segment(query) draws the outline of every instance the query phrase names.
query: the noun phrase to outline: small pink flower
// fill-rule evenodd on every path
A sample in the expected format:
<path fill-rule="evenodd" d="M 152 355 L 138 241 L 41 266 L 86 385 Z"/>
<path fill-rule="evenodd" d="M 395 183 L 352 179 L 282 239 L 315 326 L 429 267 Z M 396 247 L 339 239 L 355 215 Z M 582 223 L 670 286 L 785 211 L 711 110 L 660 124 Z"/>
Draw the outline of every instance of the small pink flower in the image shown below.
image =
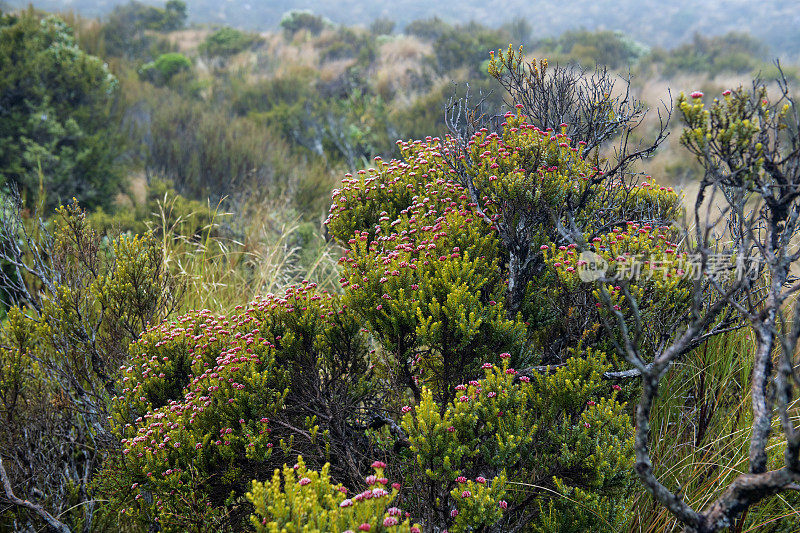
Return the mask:
<path fill-rule="evenodd" d="M 510 354 L 506 352 L 499 354 L 499 357 L 502 359 L 510 358 Z"/>
<path fill-rule="evenodd" d="M 507 509 L 508 505 L 508 504 L 505 500 L 501 500 L 499 503 L 499 507 L 502 509 Z"/>
<path fill-rule="evenodd" d="M 494 366 L 490 363 L 487 362 L 482 365 L 483 370 L 484 369 L 490 369 Z"/>
<path fill-rule="evenodd" d="M 353 505 L 353 501 L 349 499 L 345 499 L 338 505 L 342 508 L 345 508 Z"/>
<path fill-rule="evenodd" d="M 459 483 L 466 483 L 467 480 L 466 477 L 462 476 L 460 476 L 456 478 L 456 482 Z"/>
<path fill-rule="evenodd" d="M 482 484 L 486 483 L 486 479 L 484 477 L 480 476 L 478 476 L 475 481 L 478 483 Z"/>
<path fill-rule="evenodd" d="M 549 246 L 547 245 L 541 245 L 540 248 L 540 250 L 545 251 L 543 250 L 548 250 L 549 248 Z"/>
<path fill-rule="evenodd" d="M 359 530 L 362 531 L 370 531 L 371 527 L 369 523 L 363 523 L 359 526 Z"/>
<path fill-rule="evenodd" d="M 612 389 L 616 391 L 621 391 L 621 386 L 615 384 L 615 385 L 612 386 Z"/>
<path fill-rule="evenodd" d="M 386 527 L 390 527 L 398 525 L 399 522 L 398 522 L 397 518 L 390 516 L 391 517 L 386 517 L 383 521 L 383 526 Z"/>
<path fill-rule="evenodd" d="M 468 396 L 464 395 L 463 395 L 459 397 L 459 401 L 464 402 L 470 401 L 469 400 L 470 398 Z"/>
<path fill-rule="evenodd" d="M 401 509 L 400 509 L 396 507 L 392 507 L 387 510 L 387 511 L 390 516 L 400 516 L 402 513 Z"/>
<path fill-rule="evenodd" d="M 464 498 L 468 498 L 472 496 L 472 494 L 470 491 L 466 490 L 462 492 L 461 497 Z"/>
<path fill-rule="evenodd" d="M 447 429 L 448 432 L 455 432 L 455 427 L 453 426 L 449 426 Z"/>
<path fill-rule="evenodd" d="M 452 519 L 453 518 L 457 517 L 459 513 L 457 509 L 454 509 L 450 511 L 450 515 Z"/>
<path fill-rule="evenodd" d="M 378 478 L 374 475 L 369 475 L 371 476 L 367 476 L 365 480 L 368 485 L 372 485 L 376 483 L 377 479 Z"/>
<path fill-rule="evenodd" d="M 392 483 L 392 488 L 396 490 L 400 490 L 402 486 L 401 485 L 400 483 L 394 482 L 396 483 Z"/>
<path fill-rule="evenodd" d="M 384 462 L 380 461 L 376 461 L 371 464 L 372 468 L 385 468 L 386 466 L 386 464 Z"/>
<path fill-rule="evenodd" d="M 299 480 L 299 483 L 302 487 L 311 483 L 311 481 L 309 478 L 305 477 L 304 477 Z"/>
<path fill-rule="evenodd" d="M 596 404 L 597 403 L 591 400 L 590 399 L 587 403 L 587 405 L 591 407 L 591 406 L 595 406 Z"/>
<path fill-rule="evenodd" d="M 722 92 L 723 97 L 724 96 L 727 96 L 731 94 L 731 90 L 726 90 Z"/>
<path fill-rule="evenodd" d="M 694 99 L 698 99 L 703 97 L 705 95 L 701 92 L 699 91 L 695 91 L 691 93 L 691 97 Z"/>
<path fill-rule="evenodd" d="M 530 378 L 527 376 L 520 376 L 520 381 L 527 383 L 531 382 L 530 381 Z"/>
<path fill-rule="evenodd" d="M 407 413 L 411 411 L 412 410 L 410 406 L 403 406 L 401 410 L 402 410 L 403 413 Z"/>

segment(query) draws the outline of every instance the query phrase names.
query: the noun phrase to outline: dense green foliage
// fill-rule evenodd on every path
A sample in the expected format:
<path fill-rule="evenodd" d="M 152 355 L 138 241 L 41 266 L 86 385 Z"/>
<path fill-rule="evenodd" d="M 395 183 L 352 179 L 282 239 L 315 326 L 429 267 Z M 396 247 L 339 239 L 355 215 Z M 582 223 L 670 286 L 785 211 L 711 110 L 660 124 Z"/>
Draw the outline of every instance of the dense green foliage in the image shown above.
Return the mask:
<path fill-rule="evenodd" d="M 721 36 L 713 37 L 706 37 L 699 34 L 695 34 L 692 42 L 680 46 L 670 51 L 658 50 L 654 52 L 654 58 L 663 59 L 665 72 L 670 75 L 680 71 L 689 72 L 702 72 L 714 75 L 725 72 L 747 73 L 757 69 L 759 65 L 767 56 L 767 50 L 763 43 L 748 34 L 736 32 L 732 32 Z"/>
<path fill-rule="evenodd" d="M 249 479 L 266 479 L 271 471 L 300 453 L 319 468 L 330 468 L 349 490 L 362 490 L 360 477 L 370 460 L 385 456 L 408 485 L 427 489 L 394 495 L 398 503 L 429 526 L 448 527 L 458 531 L 494 524 L 523 525 L 557 532 L 578 515 L 583 525 L 600 515 L 610 532 L 629 519 L 631 426 L 616 396 L 618 391 L 600 378 L 611 366 L 604 355 L 588 348 L 562 353 L 566 366 L 550 376 L 521 375 L 511 367 L 536 362 L 541 329 L 551 324 L 525 322 L 522 314 L 509 318 L 505 311 L 500 242 L 474 211 L 459 185 L 450 180 L 437 139 L 403 145 L 404 161 L 393 161 L 344 179 L 343 190 L 335 192 L 329 230 L 348 247 L 342 297 L 318 292 L 312 283 L 288 289 L 284 296 L 268 296 L 226 317 L 200 311 L 151 329 L 132 348 L 133 358 L 124 371 L 122 395 L 113 399 L 114 430 L 122 440 L 123 452 L 108 462 L 97 486 L 142 526 L 155 522 L 165 529 L 237 529 L 252 510 L 244 500 Z M 508 145 L 545 139 L 537 129 L 520 128 L 511 114 L 504 139 Z M 295 506 L 282 518 L 258 506 L 263 498 L 290 498 L 274 489 L 256 485 L 256 509 L 263 520 L 294 520 Z M 542 163 L 580 171 L 574 152 L 557 147 L 552 160 Z M 511 192 L 518 176 L 512 165 L 494 170 Z M 377 414 L 375 408 L 404 414 L 401 432 Z M 666 192 L 644 190 L 636 193 L 639 204 Z M 329 510 L 330 491 L 322 487 L 318 505 Z M 534 478 L 537 483 L 513 496 L 507 485 L 523 487 Z M 321 514 L 319 520 L 356 520 L 352 518 Z M 369 512 L 383 521 L 383 505 Z M 541 187 L 550 180 L 565 179 L 552 171 Z M 379 343 L 377 350 L 367 350 L 370 338 Z"/>
<path fill-rule="evenodd" d="M 614 69 L 629 67 L 648 52 L 647 47 L 634 41 L 620 32 L 603 31 L 593 32 L 583 30 L 579 31 L 567 31 L 557 38 L 546 39 L 538 44 L 547 54 L 552 59 L 562 58 L 575 60 L 586 68 L 593 68 L 597 63 Z"/>
<path fill-rule="evenodd" d="M 46 204 L 49 209 L 73 197 L 79 197 L 88 207 L 109 206 L 122 185 L 122 172 L 116 161 L 123 149 L 122 139 L 116 135 L 114 106 L 118 83 L 101 59 L 86 54 L 78 48 L 71 29 L 57 17 L 41 18 L 30 11 L 17 15 L 0 15 L 0 159 L 0 184 L 12 183 L 31 199 L 42 188 L 47 195 Z"/>
<path fill-rule="evenodd" d="M 285 531 L 293 529 L 316 532 L 355 530 L 382 532 L 401 532 L 420 533 L 420 526 L 409 524 L 408 513 L 404 518 L 402 510 L 395 506 L 387 507 L 398 496 L 399 484 L 393 482 L 390 493 L 387 489 L 388 479 L 384 477 L 385 463 L 377 461 L 373 463 L 374 473 L 365 479 L 367 489 L 351 498 L 346 498 L 348 491 L 344 486 L 332 484 L 327 463 L 320 472 L 308 470 L 300 456 L 294 467 L 284 466 L 282 477 L 280 470 L 276 470 L 270 482 L 264 483 L 254 481 L 252 491 L 246 495 L 256 508 L 250 520 L 257 532 Z"/>
<path fill-rule="evenodd" d="M 162 85 L 167 83 L 175 76 L 183 72 L 188 72 L 191 68 L 191 61 L 183 55 L 179 53 L 169 53 L 160 55 L 154 62 L 147 63 L 141 67 L 140 72 L 141 77 L 158 85 Z"/>

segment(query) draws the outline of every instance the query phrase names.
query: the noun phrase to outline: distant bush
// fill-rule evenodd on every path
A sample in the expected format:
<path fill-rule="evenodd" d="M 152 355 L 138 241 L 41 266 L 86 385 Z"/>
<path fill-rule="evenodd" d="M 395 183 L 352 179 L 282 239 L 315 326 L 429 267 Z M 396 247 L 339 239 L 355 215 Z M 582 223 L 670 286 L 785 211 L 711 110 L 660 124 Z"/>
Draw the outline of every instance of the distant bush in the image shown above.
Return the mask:
<path fill-rule="evenodd" d="M 200 52 L 210 56 L 229 56 L 240 52 L 251 46 L 260 39 L 257 35 L 248 33 L 229 27 L 224 27 L 209 35 L 206 39 L 199 47 Z"/>
<path fill-rule="evenodd" d="M 464 67 L 470 67 L 474 68 L 482 64 L 490 51 L 507 46 L 507 42 L 501 32 L 473 22 L 464 26 L 447 27 L 443 28 L 434 41 L 433 46 L 438 68 L 442 72 Z M 485 70 L 480 73 L 485 75 Z"/>
<path fill-rule="evenodd" d="M 126 4 L 117 5 L 111 13 L 102 28 L 103 44 L 105 53 L 112 56 L 123 57 L 130 59 L 149 59 L 150 50 L 155 46 L 163 51 L 164 44 L 156 37 L 146 32 L 165 32 L 179 29 L 184 26 L 187 15 L 186 3 L 181 0 L 168 0 L 164 8 L 159 8 L 133 0 Z"/>
<path fill-rule="evenodd" d="M 324 29 L 332 25 L 325 17 L 315 14 L 309 10 L 292 10 L 283 15 L 280 22 L 280 27 L 288 33 L 293 34 L 300 30 L 306 30 L 313 35 L 317 35 Z"/>
<path fill-rule="evenodd" d="M 621 32 L 577 30 L 579 31 L 568 31 L 556 38 L 542 40 L 537 45 L 553 55 L 577 62 L 588 69 L 598 65 L 603 65 L 613 69 L 631 65 L 648 52 L 648 47 L 634 41 Z"/>
<path fill-rule="evenodd" d="M 390 35 L 394 30 L 396 24 L 393 20 L 386 18 L 377 18 L 370 24 L 369 28 L 372 33 L 376 35 Z"/>
<path fill-rule="evenodd" d="M 183 72 L 187 72 L 191 70 L 191 62 L 185 55 L 178 53 L 168 53 L 160 56 L 153 62 L 143 65 L 139 71 L 141 77 L 158 85 L 168 84 L 175 75 Z"/>
<path fill-rule="evenodd" d="M 414 20 L 405 26 L 404 33 L 419 37 L 426 40 L 434 41 L 452 29 L 452 26 L 436 16 L 431 18 Z"/>
<path fill-rule="evenodd" d="M 658 50 L 653 52 L 653 60 L 661 60 L 664 64 L 664 75 L 670 75 L 682 71 L 687 72 L 704 73 L 713 76 L 722 72 L 749 73 L 760 66 L 767 55 L 767 47 L 762 42 L 748 34 L 736 32 L 731 32 L 724 35 L 708 37 L 698 34 L 694 35 L 693 42 L 682 45 L 670 51 Z"/>

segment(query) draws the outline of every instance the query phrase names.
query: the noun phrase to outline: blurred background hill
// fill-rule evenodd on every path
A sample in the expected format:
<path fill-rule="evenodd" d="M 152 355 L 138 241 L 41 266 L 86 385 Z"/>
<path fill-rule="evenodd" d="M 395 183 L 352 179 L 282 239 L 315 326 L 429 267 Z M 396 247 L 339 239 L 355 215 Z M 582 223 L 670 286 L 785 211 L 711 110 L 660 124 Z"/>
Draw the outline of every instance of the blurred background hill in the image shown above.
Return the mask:
<path fill-rule="evenodd" d="M 566 2 L 515 0 L 471 0 L 441 3 L 418 0 L 401 0 L 390 2 L 378 2 L 363 0 L 329 0 L 318 2 L 303 0 L 266 1 L 262 0 L 188 0 L 190 23 L 224 24 L 254 31 L 276 30 L 285 12 L 295 9 L 310 9 L 338 24 L 351 25 L 365 25 L 377 18 L 391 18 L 401 30 L 414 20 L 437 17 L 450 24 L 467 23 L 474 20 L 495 28 L 516 19 L 524 18 L 529 22 L 532 34 L 538 38 L 556 36 L 568 30 L 580 29 L 621 31 L 635 39 L 651 46 L 671 47 L 690 38 L 696 33 L 712 36 L 734 31 L 746 32 L 763 41 L 773 55 L 796 54 L 800 49 L 800 11 L 795 0 L 775 0 L 756 2 L 745 0 L 678 0 L 667 2 L 656 0 L 582 0 Z M 73 10 L 85 16 L 105 16 L 126 0 L 42 0 L 35 3 L 37 7 L 50 11 Z M 26 0 L 10 0 L 10 5 L 17 7 L 28 5 Z"/>

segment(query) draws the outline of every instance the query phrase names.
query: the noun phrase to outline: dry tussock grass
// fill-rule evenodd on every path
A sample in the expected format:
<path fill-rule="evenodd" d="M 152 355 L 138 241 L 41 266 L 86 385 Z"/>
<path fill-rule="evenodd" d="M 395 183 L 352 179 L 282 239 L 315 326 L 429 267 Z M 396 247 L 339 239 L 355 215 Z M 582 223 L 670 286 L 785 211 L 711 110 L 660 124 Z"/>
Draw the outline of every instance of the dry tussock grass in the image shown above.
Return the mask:
<path fill-rule="evenodd" d="M 196 50 L 201 43 L 213 32 L 209 29 L 197 29 L 193 28 L 183 30 L 173 31 L 167 34 L 167 37 L 172 45 L 176 45 L 181 53 Z"/>

